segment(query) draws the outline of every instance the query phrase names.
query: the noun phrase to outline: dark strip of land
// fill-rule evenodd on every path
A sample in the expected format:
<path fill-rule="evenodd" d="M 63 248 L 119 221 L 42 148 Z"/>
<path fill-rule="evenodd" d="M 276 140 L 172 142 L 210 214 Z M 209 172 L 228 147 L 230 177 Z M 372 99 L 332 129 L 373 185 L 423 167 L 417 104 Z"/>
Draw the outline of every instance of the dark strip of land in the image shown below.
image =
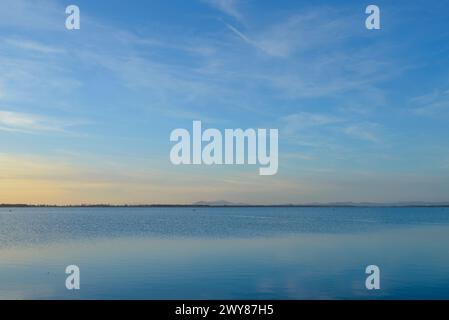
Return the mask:
<path fill-rule="evenodd" d="M 231 204 L 225 205 L 203 204 L 122 204 L 118 205 L 108 204 L 79 204 L 63 205 L 41 204 L 0 204 L 0 208 L 80 208 L 139 208 L 168 207 L 166 208 L 175 207 L 198 208 L 235 208 L 256 207 L 254 208 L 263 207 L 339 207 L 449 207 L 449 203 L 443 202 L 445 203 L 347 203 L 301 204 L 283 204 L 263 205 Z"/>

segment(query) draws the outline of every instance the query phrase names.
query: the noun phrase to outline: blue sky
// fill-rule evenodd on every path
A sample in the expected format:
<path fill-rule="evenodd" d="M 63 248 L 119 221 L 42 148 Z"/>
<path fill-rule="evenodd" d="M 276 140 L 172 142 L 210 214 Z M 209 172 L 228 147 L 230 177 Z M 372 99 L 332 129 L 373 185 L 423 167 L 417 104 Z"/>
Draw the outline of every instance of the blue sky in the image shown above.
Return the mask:
<path fill-rule="evenodd" d="M 53 203 L 109 202 L 114 203 L 187 203 L 203 200 L 225 200 L 252 203 L 289 203 L 347 201 L 449 201 L 449 24 L 448 1 L 375 1 L 253 1 L 249 0 L 147 1 L 51 1 L 0 0 L 0 164 L 4 169 L 0 177 L 0 202 Z M 169 162 L 170 132 L 176 128 L 191 128 L 193 120 L 201 120 L 206 128 L 279 128 L 279 173 L 271 177 L 260 177 L 256 166 L 174 166 Z M 77 4 L 81 11 L 81 30 L 65 30 L 65 6 Z M 368 4 L 377 4 L 381 10 L 381 30 L 366 30 L 365 9 Z"/>

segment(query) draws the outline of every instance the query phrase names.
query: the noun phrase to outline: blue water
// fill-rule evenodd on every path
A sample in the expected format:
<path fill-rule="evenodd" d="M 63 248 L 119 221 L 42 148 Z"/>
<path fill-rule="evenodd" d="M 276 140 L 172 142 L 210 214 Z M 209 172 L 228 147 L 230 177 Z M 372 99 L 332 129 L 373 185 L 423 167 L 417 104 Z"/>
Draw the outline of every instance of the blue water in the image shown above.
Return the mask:
<path fill-rule="evenodd" d="M 5 299 L 449 299 L 449 208 L 110 208 L 0 208 L 0 298 Z M 81 269 L 81 291 L 70 291 L 65 288 L 65 267 L 74 264 Z M 370 291 L 365 288 L 365 267 L 373 264 L 379 266 L 381 271 L 381 289 Z"/>

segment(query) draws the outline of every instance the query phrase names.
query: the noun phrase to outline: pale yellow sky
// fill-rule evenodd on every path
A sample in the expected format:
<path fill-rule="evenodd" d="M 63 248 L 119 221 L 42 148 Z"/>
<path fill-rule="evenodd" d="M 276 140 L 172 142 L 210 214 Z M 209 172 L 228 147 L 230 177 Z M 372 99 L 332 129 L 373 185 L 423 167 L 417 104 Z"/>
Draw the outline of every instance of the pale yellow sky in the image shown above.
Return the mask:
<path fill-rule="evenodd" d="M 0 154 L 0 166 L 2 170 L 0 177 L 0 203 L 51 204 L 71 204 L 94 203 L 127 204 L 150 204 L 155 203 L 178 204 L 188 204 L 198 201 L 211 201 L 224 199 L 231 201 L 258 203 L 270 203 L 270 195 L 278 195 L 282 193 L 290 196 L 295 192 L 300 192 L 298 186 L 290 182 L 282 180 L 278 177 L 263 177 L 258 175 L 256 169 L 249 172 L 226 174 L 198 174 L 194 170 L 189 172 L 183 171 L 181 167 L 173 167 L 171 171 L 158 172 L 150 167 L 140 168 L 104 162 L 96 165 L 77 164 L 72 160 L 59 157 L 45 157 L 30 155 L 14 155 Z M 266 201 L 260 201 L 261 197 Z"/>

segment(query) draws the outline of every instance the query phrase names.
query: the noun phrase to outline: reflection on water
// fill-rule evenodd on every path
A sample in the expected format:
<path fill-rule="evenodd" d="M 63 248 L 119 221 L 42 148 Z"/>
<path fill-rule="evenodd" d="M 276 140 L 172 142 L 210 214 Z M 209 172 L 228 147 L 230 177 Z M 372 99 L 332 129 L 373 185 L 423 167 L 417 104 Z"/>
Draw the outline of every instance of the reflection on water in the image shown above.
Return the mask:
<path fill-rule="evenodd" d="M 92 209 L 15 209 L 0 209 L 0 298 L 15 299 L 39 298 L 78 299 L 337 299 L 355 298 L 360 299 L 420 298 L 449 299 L 449 208 L 200 208 Z M 65 266 L 76 263 L 81 269 L 81 291 L 72 292 L 65 289 Z M 365 266 L 376 263 L 381 269 L 381 291 L 367 291 L 365 287 Z"/>

